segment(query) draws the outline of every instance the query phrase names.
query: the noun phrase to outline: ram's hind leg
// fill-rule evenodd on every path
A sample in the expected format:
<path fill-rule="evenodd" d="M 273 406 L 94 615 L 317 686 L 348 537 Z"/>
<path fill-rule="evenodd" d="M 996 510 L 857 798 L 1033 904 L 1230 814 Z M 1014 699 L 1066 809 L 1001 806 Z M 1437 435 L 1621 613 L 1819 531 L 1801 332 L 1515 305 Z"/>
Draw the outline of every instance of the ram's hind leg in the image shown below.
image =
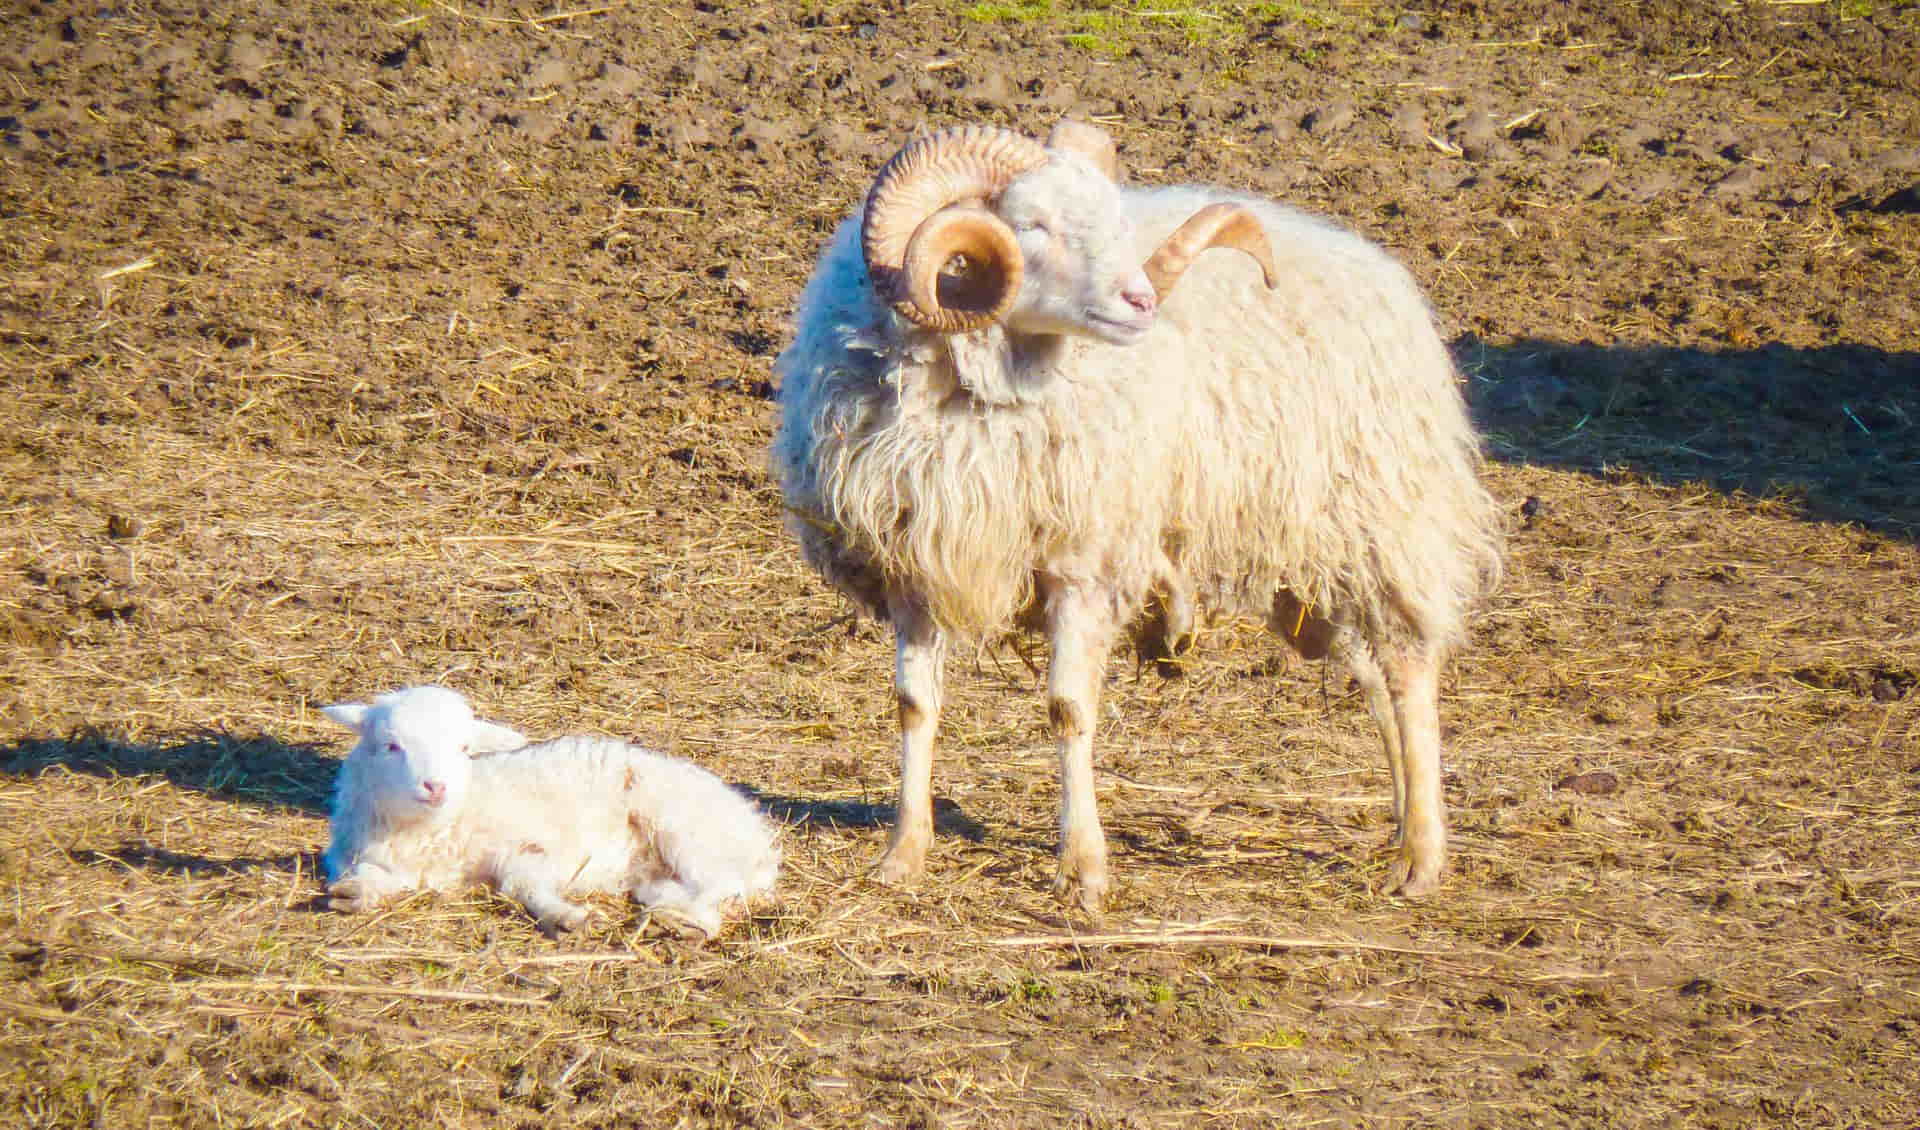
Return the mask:
<path fill-rule="evenodd" d="M 901 774 L 898 811 L 889 842 L 873 873 L 880 882 L 897 883 L 913 880 L 922 873 L 933 833 L 931 775 L 934 740 L 942 705 L 946 640 L 943 634 L 917 602 L 897 598 L 888 604 L 896 635 L 895 687 L 899 717 Z"/>
<path fill-rule="evenodd" d="M 1193 584 L 1169 562 L 1164 562 L 1162 577 L 1150 595 L 1146 613 L 1135 628 L 1134 647 L 1137 662 L 1143 665 L 1152 661 L 1159 676 L 1168 679 L 1181 677 L 1184 673 L 1182 658 L 1193 646 L 1196 628 L 1197 605 Z"/>
<path fill-rule="evenodd" d="M 1366 706 L 1379 731 L 1390 773 L 1393 828 L 1389 842 L 1390 847 L 1397 848 L 1403 845 L 1407 779 L 1399 722 L 1384 673 L 1369 649 L 1356 638 L 1342 638 L 1338 651 L 1360 685 Z"/>
<path fill-rule="evenodd" d="M 1446 835 L 1437 703 L 1440 650 L 1426 645 L 1382 646 L 1363 639 L 1352 627 L 1339 627 L 1314 612 L 1285 588 L 1275 598 L 1271 625 L 1308 660 L 1334 656 L 1346 662 L 1360 685 L 1367 708 L 1380 733 L 1390 775 L 1394 829 L 1388 846 L 1397 852 L 1388 883 L 1391 892 L 1414 898 L 1437 890 L 1446 859 Z"/>
<path fill-rule="evenodd" d="M 1106 660 L 1116 633 L 1116 619 L 1099 595 L 1077 585 L 1065 584 L 1046 593 L 1051 656 L 1049 671 L 1049 715 L 1055 738 L 1061 781 L 1059 867 L 1054 890 L 1059 898 L 1092 914 L 1099 913 L 1109 887 L 1106 845 L 1097 810 L 1092 767 L 1092 741 Z"/>
<path fill-rule="evenodd" d="M 1408 897 L 1421 897 L 1438 890 L 1448 854 L 1437 695 L 1441 662 L 1439 650 L 1430 646 L 1412 645 L 1391 649 L 1380 658 L 1394 726 L 1381 725 L 1391 765 L 1394 761 L 1397 731 L 1398 763 L 1395 786 L 1398 824 L 1398 853 L 1389 876 L 1389 891 Z"/>

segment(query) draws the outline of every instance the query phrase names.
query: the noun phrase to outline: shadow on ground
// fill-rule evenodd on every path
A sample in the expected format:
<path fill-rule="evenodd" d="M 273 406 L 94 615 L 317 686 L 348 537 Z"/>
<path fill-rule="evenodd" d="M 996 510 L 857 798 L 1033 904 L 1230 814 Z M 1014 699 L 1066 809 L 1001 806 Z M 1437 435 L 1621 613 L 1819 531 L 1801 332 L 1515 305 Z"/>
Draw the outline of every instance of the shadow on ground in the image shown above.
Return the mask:
<path fill-rule="evenodd" d="M 72 852 L 72 859 L 83 864 L 104 865 L 198 878 L 227 875 L 264 869 L 318 875 L 320 867 L 320 852 L 285 853 L 268 856 L 244 856 L 221 858 L 178 852 L 157 847 L 144 841 L 129 840 L 110 850 L 85 849 Z"/>
<path fill-rule="evenodd" d="M 1529 340 L 1495 347 L 1466 334 L 1453 345 L 1475 415 L 1495 459 L 1576 470 L 1604 477 L 1639 476 L 1670 483 L 1692 482 L 1788 502 L 1810 519 L 1858 523 L 1881 534 L 1920 539 L 1920 354 L 1845 344 L 1809 349 L 1777 345 L 1719 351 L 1687 347 L 1625 347 Z"/>
<path fill-rule="evenodd" d="M 0 748 L 0 776 L 32 777 L 56 766 L 99 777 L 158 777 L 184 790 L 269 807 L 289 807 L 324 817 L 340 761 L 315 746 L 289 744 L 268 736 L 241 736 L 212 732 L 147 744 L 129 742 L 95 731 L 82 731 L 65 738 L 25 738 Z M 798 828 L 829 831 L 891 827 L 895 810 L 892 804 L 765 794 L 742 782 L 735 786 L 758 802 L 774 820 Z M 293 857 L 229 861 L 198 860 L 135 848 L 123 853 L 100 853 L 101 860 L 166 870 L 198 871 L 256 864 L 291 867 Z M 934 798 L 936 833 L 980 843 L 987 830 L 947 797 Z"/>
<path fill-rule="evenodd" d="M 748 785 L 738 783 L 737 788 L 753 798 L 774 820 L 797 829 L 812 831 L 837 831 L 851 829 L 892 828 L 896 809 L 894 805 L 842 799 L 815 799 L 762 793 Z M 988 838 L 985 826 L 966 814 L 956 801 L 937 795 L 933 800 L 935 835 L 956 837 L 975 844 Z"/>
<path fill-rule="evenodd" d="M 158 777 L 188 791 L 270 807 L 289 807 L 324 816 L 328 797 L 339 763 L 314 746 L 292 745 L 268 736 L 239 736 L 213 732 L 167 739 L 157 744 L 132 743 L 93 731 L 82 731 L 65 738 L 26 738 L 0 748 L 0 775 L 31 778 L 55 766 L 102 777 Z"/>

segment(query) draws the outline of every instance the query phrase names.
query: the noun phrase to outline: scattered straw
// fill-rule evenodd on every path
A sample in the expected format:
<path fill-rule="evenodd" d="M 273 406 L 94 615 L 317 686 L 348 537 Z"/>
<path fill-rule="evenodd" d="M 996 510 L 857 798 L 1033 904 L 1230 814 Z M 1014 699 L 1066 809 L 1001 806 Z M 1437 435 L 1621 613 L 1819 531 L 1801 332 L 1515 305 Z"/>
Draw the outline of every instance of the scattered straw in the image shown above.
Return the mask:
<path fill-rule="evenodd" d="M 545 998 L 514 996 L 458 990 L 445 990 L 374 985 L 315 982 L 259 981 L 199 981 L 182 983 L 196 991 L 208 992 L 229 991 L 263 992 L 273 994 L 300 994 L 315 993 L 337 995 L 379 997 L 543 1007 L 549 1006 L 554 1002 Z"/>
<path fill-rule="evenodd" d="M 985 944 L 998 947 L 1099 948 L 1126 946 L 1231 946 L 1251 948 L 1375 952 L 1424 956 L 1460 956 L 1456 951 L 1344 939 L 1325 939 L 1271 935 L 1187 932 L 1187 931 L 1093 934 L 1029 935 L 985 940 Z"/>

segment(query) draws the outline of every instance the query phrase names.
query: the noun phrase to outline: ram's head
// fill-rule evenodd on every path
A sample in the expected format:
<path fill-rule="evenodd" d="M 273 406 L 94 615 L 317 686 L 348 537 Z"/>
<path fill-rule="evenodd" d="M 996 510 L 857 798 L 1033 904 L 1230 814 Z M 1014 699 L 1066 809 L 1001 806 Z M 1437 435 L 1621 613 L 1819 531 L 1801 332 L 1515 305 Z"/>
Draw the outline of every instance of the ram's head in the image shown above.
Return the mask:
<path fill-rule="evenodd" d="M 1140 263 L 1133 223 L 1122 203 L 1116 147 L 1104 130 L 1070 120 L 1055 127 L 1045 146 L 1011 130 L 970 125 L 926 135 L 907 144 L 884 165 L 868 195 L 861 236 L 869 273 L 878 292 L 898 313 L 924 328 L 945 333 L 968 332 L 997 322 L 1022 333 L 1075 333 L 1122 345 L 1139 339 L 1153 324 L 1158 305 L 1201 252 L 1212 247 L 1234 247 L 1254 257 L 1271 286 L 1276 272 L 1265 233 L 1253 213 L 1237 204 L 1217 203 L 1199 209 Z"/>

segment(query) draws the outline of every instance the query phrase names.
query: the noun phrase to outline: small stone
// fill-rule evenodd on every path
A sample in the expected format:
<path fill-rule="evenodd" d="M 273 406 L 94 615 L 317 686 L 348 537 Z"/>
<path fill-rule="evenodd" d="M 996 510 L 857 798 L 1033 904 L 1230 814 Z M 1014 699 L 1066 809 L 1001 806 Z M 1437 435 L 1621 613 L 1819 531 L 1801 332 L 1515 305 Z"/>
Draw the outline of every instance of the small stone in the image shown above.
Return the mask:
<path fill-rule="evenodd" d="M 573 81 L 573 73 L 569 65 L 561 60 L 551 59 L 533 65 L 526 78 L 526 86 L 531 89 L 565 86 Z"/>
<path fill-rule="evenodd" d="M 617 99 L 627 98 L 646 84 L 645 76 L 639 70 L 615 63 L 603 63 L 597 77 L 600 94 Z"/>
<path fill-rule="evenodd" d="M 1324 139 L 1344 130 L 1352 124 L 1356 116 L 1356 108 L 1350 100 L 1342 99 L 1327 106 L 1310 111 L 1301 121 L 1302 126 L 1311 136 Z"/>
<path fill-rule="evenodd" d="M 1582 795 L 1597 796 L 1609 795 L 1618 790 L 1620 782 L 1615 774 L 1600 769 L 1566 776 L 1557 781 L 1554 786 L 1555 791 L 1571 791 Z"/>
<path fill-rule="evenodd" d="M 1571 187 L 1576 199 L 1591 199 L 1603 194 L 1613 177 L 1613 169 L 1610 163 L 1601 163 L 1581 171 L 1572 180 Z"/>
<path fill-rule="evenodd" d="M 1403 144 L 1415 148 L 1426 148 L 1430 143 L 1428 139 L 1430 133 L 1424 112 L 1418 105 L 1409 104 L 1401 107 L 1392 115 L 1391 126 L 1394 137 Z"/>
<path fill-rule="evenodd" d="M 1866 162 L 1869 167 L 1877 171 L 1897 173 L 1906 173 L 1920 171 L 1920 146 L 1906 146 L 1891 149 L 1876 155 Z"/>
<path fill-rule="evenodd" d="M 1454 139 L 1467 159 L 1475 161 L 1511 157 L 1514 149 L 1503 137 L 1491 114 L 1483 108 L 1470 113 L 1454 128 Z"/>
<path fill-rule="evenodd" d="M 243 78 L 256 78 L 269 60 L 269 52 L 250 35 L 244 33 L 233 36 L 228 42 L 222 56 L 222 69 L 227 73 Z"/>
<path fill-rule="evenodd" d="M 1764 185 L 1764 177 L 1759 167 L 1742 163 L 1706 189 L 1707 195 L 1718 197 L 1744 198 L 1753 196 Z"/>
<path fill-rule="evenodd" d="M 1014 94 L 1014 88 L 1002 71 L 995 69 L 972 78 L 964 88 L 964 96 L 979 109 L 988 110 L 1001 107 L 1010 102 Z"/>

